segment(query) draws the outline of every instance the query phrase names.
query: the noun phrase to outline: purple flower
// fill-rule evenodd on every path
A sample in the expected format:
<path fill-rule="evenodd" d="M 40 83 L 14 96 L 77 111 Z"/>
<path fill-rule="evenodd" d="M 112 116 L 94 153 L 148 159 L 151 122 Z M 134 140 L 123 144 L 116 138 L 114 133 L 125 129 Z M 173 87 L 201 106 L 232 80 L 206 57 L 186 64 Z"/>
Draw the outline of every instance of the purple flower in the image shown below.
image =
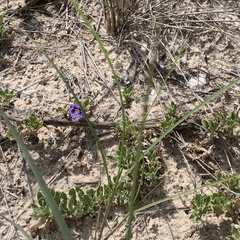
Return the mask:
<path fill-rule="evenodd" d="M 77 104 L 74 104 L 69 108 L 68 113 L 71 117 L 73 119 L 81 118 L 82 120 L 84 117 L 84 115 L 81 109 Z"/>

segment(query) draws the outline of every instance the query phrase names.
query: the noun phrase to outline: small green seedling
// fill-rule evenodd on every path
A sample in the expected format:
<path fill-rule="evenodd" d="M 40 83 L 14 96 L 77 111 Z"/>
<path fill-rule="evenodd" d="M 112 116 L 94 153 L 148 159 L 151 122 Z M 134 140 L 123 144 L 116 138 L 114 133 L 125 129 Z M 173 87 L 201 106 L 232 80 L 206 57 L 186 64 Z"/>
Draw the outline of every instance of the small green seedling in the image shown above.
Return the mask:
<path fill-rule="evenodd" d="M 177 105 L 172 101 L 170 104 L 170 105 L 164 107 L 166 114 L 166 116 L 161 120 L 161 124 L 164 129 L 168 129 L 171 125 L 173 125 L 176 120 L 177 120 L 178 116 L 177 109 Z"/>
<path fill-rule="evenodd" d="M 168 129 L 170 126 L 174 124 L 175 119 L 171 118 L 173 117 L 168 116 L 164 117 L 161 121 L 161 124 L 164 129 Z"/>
<path fill-rule="evenodd" d="M 31 114 L 29 117 L 29 118 L 25 124 L 26 128 L 34 132 L 38 131 L 42 126 L 43 125 L 42 121 L 37 118 L 34 114 Z"/>
<path fill-rule="evenodd" d="M 31 206 L 33 210 L 33 214 L 31 215 L 33 219 L 37 219 L 46 217 L 50 218 L 54 217 L 53 216 L 45 198 L 41 192 L 38 192 L 37 195 L 37 204 L 33 203 Z"/>
<path fill-rule="evenodd" d="M 231 174 L 230 176 L 234 177 L 229 180 L 223 181 L 223 184 L 232 191 L 239 194 L 240 192 L 240 181 L 239 174 Z M 229 177 L 229 175 L 219 172 L 216 172 L 215 175 L 217 180 L 219 180 Z"/>
<path fill-rule="evenodd" d="M 14 140 L 15 140 L 15 139 L 11 131 L 9 130 L 7 130 L 7 136 L 11 141 Z M 18 134 L 22 133 L 21 132 L 21 128 L 20 127 L 16 127 L 15 125 L 15 128 Z"/>
<path fill-rule="evenodd" d="M 124 126 L 125 128 L 125 135 L 126 139 L 130 139 L 128 138 L 132 137 L 136 138 L 137 130 L 136 132 L 136 127 L 129 121 L 124 121 L 126 122 L 119 123 L 117 127 L 117 130 L 122 133 L 124 129 Z M 125 123 L 125 126 L 124 125 Z"/>
<path fill-rule="evenodd" d="M 145 186 L 153 188 L 161 183 L 163 179 L 163 175 L 161 174 L 162 166 L 161 162 L 159 160 L 155 154 L 151 153 L 149 153 L 144 159 L 142 164 L 141 166 L 140 173 L 142 181 L 142 185 L 147 185 Z"/>
<path fill-rule="evenodd" d="M 148 154 L 148 155 L 143 158 L 140 162 L 139 175 L 139 180 L 140 178 L 139 185 L 142 186 L 146 186 L 150 189 L 152 189 L 161 183 L 163 177 L 161 173 L 162 169 L 162 165 L 158 158 L 155 154 L 151 153 Z M 138 161 L 136 151 L 137 146 L 138 142 L 133 140 L 133 141 L 127 143 L 122 141 L 119 142 L 118 148 L 116 152 L 116 156 L 108 156 L 108 159 L 113 162 L 118 164 L 118 167 L 121 169 L 128 170 Z M 131 171 L 128 175 L 128 180 L 131 182 L 133 176 Z M 143 155 L 143 150 L 141 150 L 141 154 Z"/>
<path fill-rule="evenodd" d="M 5 30 L 5 26 L 8 22 L 6 19 L 4 22 L 3 18 L 3 15 L 0 15 L 0 39 L 1 41 L 4 37 Z"/>
<path fill-rule="evenodd" d="M 117 151 L 116 152 L 116 156 L 107 156 L 108 159 L 113 162 L 118 164 L 120 168 L 128 170 L 132 165 L 136 154 L 135 153 L 135 148 L 133 144 L 131 144 L 128 146 L 122 141 L 120 141 L 118 147 Z"/>
<path fill-rule="evenodd" d="M 217 136 L 218 134 L 218 127 L 219 125 L 216 121 L 212 120 L 204 120 L 203 118 L 202 123 L 203 127 L 210 132 L 213 136 Z"/>
<path fill-rule="evenodd" d="M 124 87 L 123 91 L 122 92 L 124 99 L 124 103 L 126 107 L 129 107 L 134 99 L 133 94 L 134 96 L 134 92 L 132 87 Z"/>
<path fill-rule="evenodd" d="M 88 112 L 90 109 L 90 103 L 89 99 L 88 99 L 81 101 L 81 104 L 85 112 Z"/>
<path fill-rule="evenodd" d="M 211 195 L 201 194 L 197 194 L 191 203 L 192 213 L 190 217 L 193 221 L 198 222 L 200 221 L 203 216 L 209 214 L 213 213 L 217 216 L 219 216 L 225 213 L 232 214 L 233 212 L 232 206 L 234 202 L 233 197 L 232 195 L 227 195 L 222 192 L 223 191 L 219 191 Z"/>
<path fill-rule="evenodd" d="M 67 111 L 68 113 L 67 109 L 66 109 L 62 107 L 58 107 L 57 110 L 57 112 L 62 113 L 66 115 L 67 115 Z"/>
<path fill-rule="evenodd" d="M 221 133 L 226 134 L 231 136 L 233 135 L 233 131 L 238 125 L 239 124 L 238 111 L 233 111 L 230 115 L 224 112 L 217 111 L 213 113 L 213 115 L 214 119 L 205 120 L 207 119 L 202 120 L 202 125 L 214 136 L 216 136 L 220 134 Z"/>
<path fill-rule="evenodd" d="M 165 106 L 165 111 L 166 113 L 169 117 L 178 118 L 177 110 L 177 106 L 172 100 L 169 106 Z"/>
<path fill-rule="evenodd" d="M 214 114 L 213 112 L 213 116 L 222 123 L 223 129 L 227 133 L 231 135 L 233 134 L 233 131 L 235 127 L 239 124 L 238 111 L 233 111 L 230 115 L 226 113 L 218 111 L 217 110 Z"/>
<path fill-rule="evenodd" d="M 8 89 L 5 89 L 5 90 L 1 88 L 0 89 L 0 105 L 4 106 L 8 105 L 9 101 L 10 102 L 14 95 L 14 92 Z"/>
<path fill-rule="evenodd" d="M 196 222 L 199 222 L 201 220 L 202 216 L 210 212 L 210 205 L 211 197 L 206 195 L 197 194 L 193 200 L 192 200 L 191 204 L 192 214 L 190 215 L 190 219 Z"/>

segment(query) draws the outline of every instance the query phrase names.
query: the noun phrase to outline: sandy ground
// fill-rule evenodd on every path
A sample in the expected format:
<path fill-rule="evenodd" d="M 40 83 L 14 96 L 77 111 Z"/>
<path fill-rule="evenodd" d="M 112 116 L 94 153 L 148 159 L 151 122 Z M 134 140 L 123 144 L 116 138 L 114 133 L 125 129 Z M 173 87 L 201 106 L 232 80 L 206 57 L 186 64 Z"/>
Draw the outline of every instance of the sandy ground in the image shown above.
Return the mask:
<path fill-rule="evenodd" d="M 163 104 L 168 105 L 172 100 L 178 104 L 179 117 L 196 106 L 208 96 L 235 79 L 240 73 L 240 30 L 239 17 L 240 11 L 238 1 L 180 1 L 176 3 L 170 1 L 164 9 L 156 0 L 142 6 L 142 10 L 135 15 L 129 28 L 120 37 L 107 34 L 102 14 L 101 4 L 96 1 L 79 1 L 81 7 L 98 32 L 108 52 L 120 79 L 127 74 L 135 93 L 131 108 L 126 110 L 128 118 L 132 121 L 137 121 L 141 118 L 144 94 L 146 90 L 146 74 L 143 63 L 149 56 L 153 47 L 151 13 L 147 11 L 152 8 L 153 13 L 162 21 L 161 32 L 157 46 L 157 62 L 168 70 L 191 31 L 192 33 L 183 53 L 178 60 L 174 72 L 160 94 L 159 99 L 150 112 L 149 120 L 164 117 Z M 40 45 L 44 48 L 56 65 L 69 74 L 72 86 L 81 101 L 88 98 L 91 102 L 90 120 L 100 123 L 117 122 L 121 117 L 118 92 L 112 74 L 101 50 L 83 22 L 69 5 L 65 6 L 63 1 L 40 1 L 38 5 L 33 5 L 26 10 L 20 11 L 25 5 L 24 1 L 8 1 L 2 0 L 0 4 L 0 13 L 11 22 L 6 27 L 5 39 L 0 42 L 0 87 L 11 89 L 18 93 L 11 108 L 6 112 L 25 119 L 33 112 L 42 117 L 64 118 L 63 114 L 57 111 L 59 107 L 68 109 L 74 101 L 57 73 L 35 46 L 20 32 L 19 28 L 25 31 Z M 237 139 L 212 140 L 208 134 L 190 125 L 166 138 L 154 148 L 164 169 L 165 181 L 148 201 L 159 199 L 200 186 L 206 182 L 216 170 L 239 172 L 239 128 L 235 132 Z M 48 184 L 56 190 L 67 191 L 80 182 L 90 182 L 105 178 L 101 165 L 101 159 L 89 130 L 69 126 L 65 127 L 48 126 L 40 129 L 37 135 L 39 139 L 34 139 L 26 132 L 22 132 L 23 139 Z M 172 239 L 172 233 L 175 239 L 187 240 L 214 239 L 223 239 L 230 234 L 231 218 L 210 216 L 206 217 L 203 224 L 197 224 L 189 221 L 191 194 L 159 205 L 135 216 L 133 232 L 133 239 Z M 29 168 L 24 166 L 22 155 L 14 141 L 5 141 L 6 127 L 1 120 L 0 125 L 1 132 L 0 147 L 1 190 L 0 197 L 1 206 L 0 212 L 20 225 L 27 230 L 36 223 L 30 216 L 32 212 L 30 205 L 39 189 Z M 217 110 L 233 111 L 239 107 L 239 85 L 235 85 L 224 95 L 219 96 L 195 114 L 193 118 L 197 120 L 211 116 L 211 112 Z M 75 239 L 94 239 L 97 220 L 86 217 L 69 225 Z M 104 131 L 105 135 L 100 140 L 107 154 L 114 155 L 119 139 L 117 133 Z M 11 224 L 3 220 L 0 224 L 0 239 L 24 239 Z M 123 217 L 127 209 L 120 207 L 113 210 L 104 231 L 105 237 L 116 222 Z M 188 80 L 197 74 L 205 74 L 208 82 L 203 89 L 193 90 L 188 87 Z M 34 239 L 62 239 L 57 230 L 41 226 Z M 153 128 L 146 133 L 146 142 L 150 143 L 162 133 Z M 158 89 L 162 81 L 160 74 L 155 72 L 151 93 Z M 110 239 L 124 239 L 126 226 L 122 226 Z M 137 50 L 143 61 L 139 62 L 134 54 Z M 111 175 L 117 170 L 110 165 Z M 66 170 L 58 177 L 64 165 Z M 205 169 L 198 163 L 204 163 Z"/>

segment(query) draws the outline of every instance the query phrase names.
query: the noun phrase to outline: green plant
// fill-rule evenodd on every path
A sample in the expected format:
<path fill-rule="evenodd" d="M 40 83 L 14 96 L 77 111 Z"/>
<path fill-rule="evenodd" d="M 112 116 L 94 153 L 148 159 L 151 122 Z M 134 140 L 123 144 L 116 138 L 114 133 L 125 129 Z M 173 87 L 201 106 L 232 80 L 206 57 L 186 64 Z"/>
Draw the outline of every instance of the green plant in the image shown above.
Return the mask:
<path fill-rule="evenodd" d="M 11 100 L 12 99 L 14 95 L 14 91 L 8 90 L 10 89 L 5 89 L 5 90 L 1 88 L 0 89 L 0 106 L 4 106 L 8 105 Z"/>
<path fill-rule="evenodd" d="M 132 160 L 130 157 L 130 161 L 126 161 L 129 166 L 129 169 L 126 169 L 126 176 L 120 178 L 122 173 L 123 172 L 119 171 L 115 181 L 111 182 L 109 179 L 107 165 L 105 169 L 108 179 L 108 183 L 106 188 L 102 188 L 106 191 L 104 192 L 100 186 L 97 190 L 102 198 L 105 204 L 107 202 L 108 207 L 106 209 L 103 220 L 103 226 L 108 215 L 108 209 L 110 208 L 113 201 L 117 199 L 115 197 L 119 195 L 119 192 L 125 192 L 125 189 L 121 191 L 122 187 L 118 187 L 124 185 L 125 182 L 121 180 L 130 174 L 128 173 L 133 171 L 137 172 L 139 170 L 138 168 L 134 169 L 137 164 L 141 163 L 142 167 L 144 163 L 143 158 L 145 161 L 144 157 L 151 157 L 150 153 L 154 146 L 164 138 L 170 132 L 178 125 L 185 120 L 195 112 L 217 96 L 225 91 L 232 86 L 239 82 L 235 80 L 230 84 L 224 87 L 219 91 L 215 93 L 209 97 L 203 102 L 194 109 L 185 114 L 182 118 L 177 121 L 173 121 L 173 124 L 170 125 L 167 131 L 162 134 L 154 143 L 150 144 L 144 152 L 141 147 L 141 137 L 140 139 L 141 134 L 138 134 L 138 144 L 134 143 L 132 149 L 134 156 Z M 186 195 L 190 193 L 190 191 L 186 191 L 177 195 L 168 197 L 168 198 L 161 199 L 156 202 L 154 202 L 136 210 L 136 212 L 143 210 L 169 200 L 173 198 Z M 94 209 L 96 198 L 96 193 L 98 197 L 98 195 L 95 191 L 91 191 L 90 196 L 86 199 L 90 199 L 90 204 L 87 204 L 87 206 L 90 206 L 90 209 Z M 123 121 L 124 123 L 122 129 L 122 145 L 130 143 L 124 141 L 126 136 L 126 127 L 124 119 L 124 110 L 123 113 Z M 117 162 L 123 163 L 123 157 L 126 156 L 120 153 L 126 151 L 128 151 L 121 146 L 119 153 L 119 161 Z M 64 194 L 59 196 L 64 200 L 58 201 L 64 209 L 68 204 L 65 204 L 66 198 Z M 46 201 L 51 202 L 52 196 L 46 194 Z M 40 186 L 44 186 L 44 182 L 38 176 L 37 180 L 40 182 Z M 99 149 L 101 150 L 98 140 L 96 136 L 96 141 Z M 103 163 L 106 164 L 105 159 L 103 153 Z M 74 196 L 72 202 L 76 203 L 77 199 L 75 202 Z M 50 209 L 54 209 L 54 205 L 52 205 Z M 121 105 L 123 106 L 123 101 L 121 101 Z M 16 139 L 20 142 L 20 141 L 15 135 Z M 79 194 L 82 196 L 82 190 Z M 195 189 L 192 189 L 191 192 L 195 191 Z M 129 225 L 131 225 L 131 221 L 129 221 Z M 60 226 L 60 230 L 64 229 Z M 153 163 L 158 161 L 153 160 Z M 30 165 L 33 162 L 29 161 Z M 207 185 L 202 187 L 203 188 L 207 187 Z M 100 203 L 97 201 L 96 205 Z M 57 221 L 58 219 L 56 216 L 55 218 Z M 64 230 L 62 233 L 64 237 Z M 110 62 L 110 68 L 112 65 Z M 89 125 L 91 129 L 91 124 L 89 124 Z M 120 98 L 122 96 L 120 93 Z M 83 107 L 80 105 L 81 109 Z M 73 204 L 74 209 L 75 204 Z M 65 239 L 70 239 L 69 237 Z"/>
<path fill-rule="evenodd" d="M 134 99 L 133 94 L 134 96 L 134 92 L 132 87 L 124 87 L 122 94 L 123 94 L 124 100 L 124 105 L 127 107 L 131 106 L 130 105 Z"/>
<path fill-rule="evenodd" d="M 7 136 L 10 140 L 14 140 L 15 139 L 13 135 L 10 130 L 7 130 Z M 15 126 L 17 133 L 20 134 L 21 130 L 21 128 L 16 126 Z"/>
<path fill-rule="evenodd" d="M 117 125 L 117 130 L 121 133 L 123 134 L 124 131 L 126 139 L 132 138 L 130 137 L 136 138 L 137 131 L 135 126 L 129 121 L 124 121 L 126 122 L 122 122 Z"/>
<path fill-rule="evenodd" d="M 233 177 L 229 180 L 223 181 L 223 184 L 228 188 L 235 193 L 240 193 L 240 181 L 239 174 L 234 173 L 236 174 L 232 174 L 229 176 Z M 219 171 L 215 173 L 216 179 L 218 180 L 222 179 L 226 179 L 229 175 L 223 173 Z"/>
<path fill-rule="evenodd" d="M 177 109 L 177 105 L 172 101 L 171 101 L 170 105 L 164 107 L 166 115 L 165 116 L 161 121 L 161 124 L 164 129 L 167 129 L 174 124 L 174 123 L 178 117 Z"/>
<path fill-rule="evenodd" d="M 227 214 L 233 216 L 236 210 L 238 210 L 240 206 L 240 200 L 233 193 L 240 193 L 240 179 L 238 174 L 227 175 L 220 172 L 215 173 L 217 180 L 221 180 L 224 187 L 228 189 L 224 191 L 217 191 L 211 195 L 201 194 L 197 194 L 194 198 L 191 203 L 192 213 L 189 218 L 197 222 L 201 220 L 202 216 L 212 213 L 214 213 L 217 217 L 223 214 Z M 229 180 L 229 175 L 231 177 Z M 227 190 L 230 189 L 231 191 Z"/>
<path fill-rule="evenodd" d="M 165 116 L 161 121 L 161 124 L 164 129 L 167 129 L 174 124 L 174 119 L 173 118 L 169 116 Z"/>
<path fill-rule="evenodd" d="M 7 20 L 3 21 L 3 15 L 0 15 L 0 40 L 4 38 L 5 28 L 5 27 L 8 22 Z"/>
<path fill-rule="evenodd" d="M 90 109 L 90 103 L 89 99 L 87 99 L 82 101 L 81 102 L 82 108 L 86 111 L 84 112 L 88 112 Z"/>
<path fill-rule="evenodd" d="M 62 107 L 58 107 L 57 110 L 57 112 L 62 113 L 65 115 L 67 115 L 67 111 L 68 113 L 67 109 L 66 109 Z"/>
<path fill-rule="evenodd" d="M 118 148 L 116 152 L 117 156 L 115 162 L 117 162 L 119 167 L 123 168 L 124 169 L 129 169 L 133 163 L 133 162 L 135 158 L 135 147 L 133 143 L 126 144 L 126 142 L 120 141 L 119 144 Z"/>
<path fill-rule="evenodd" d="M 223 131 L 231 135 L 233 134 L 233 129 L 239 124 L 238 111 L 232 111 L 230 115 L 224 112 L 216 111 L 213 115 L 217 121 L 218 120 L 222 125 Z"/>
<path fill-rule="evenodd" d="M 238 112 L 239 111 L 233 111 L 230 115 L 224 112 L 217 111 L 213 113 L 213 118 L 215 119 L 210 119 L 208 120 L 204 119 L 202 120 L 202 124 L 213 136 L 217 136 L 222 133 L 222 134 L 233 135 L 233 131 L 239 123 Z"/>
<path fill-rule="evenodd" d="M 116 181 L 116 177 L 112 183 L 100 186 L 96 189 L 88 189 L 85 193 L 80 187 L 71 188 L 68 192 L 68 194 L 63 193 L 65 192 L 56 191 L 52 189 L 50 190 L 51 194 L 57 205 L 62 216 L 66 219 L 72 219 L 76 220 L 85 215 L 88 215 L 92 217 L 97 215 L 100 207 L 106 206 L 110 194 L 112 194 L 114 183 Z M 47 221 L 53 219 L 53 215 L 49 206 L 44 196 L 41 192 L 38 192 L 37 197 L 37 203 L 33 203 L 31 206 L 33 211 L 32 218 L 36 219 L 40 219 L 44 218 Z M 127 190 L 127 183 L 122 182 L 118 187 L 117 192 L 115 196 L 114 201 L 119 204 L 126 204 L 128 200 L 129 190 L 129 186 Z"/>
<path fill-rule="evenodd" d="M 190 219 L 191 219 L 196 222 L 199 222 L 203 216 L 212 213 L 216 214 L 216 216 L 219 216 L 224 213 L 232 213 L 233 209 L 232 210 L 232 205 L 234 201 L 232 196 L 225 195 L 223 192 L 219 191 L 211 195 L 201 194 L 197 194 L 191 203 L 192 214 L 190 215 Z"/>
<path fill-rule="evenodd" d="M 29 117 L 28 121 L 25 124 L 26 128 L 34 132 L 38 131 L 42 126 L 43 122 L 42 124 L 42 121 L 37 118 L 35 114 L 32 113 Z"/>
<path fill-rule="evenodd" d="M 164 107 L 166 114 L 170 117 L 176 118 L 178 117 L 177 108 L 176 102 L 175 104 L 172 100 L 170 104 L 170 105 Z"/>
<path fill-rule="evenodd" d="M 48 217 L 52 217 L 52 214 L 45 198 L 41 192 L 38 192 L 37 195 L 37 201 L 38 205 L 34 203 L 32 204 L 31 205 L 31 206 L 33 210 L 33 214 L 30 216 L 34 219 L 37 219 L 42 218 L 47 216 Z"/>
<path fill-rule="evenodd" d="M 231 235 L 226 238 L 226 240 L 239 240 L 240 238 L 240 229 L 239 225 L 233 224 L 231 226 Z"/>
<path fill-rule="evenodd" d="M 147 186 L 148 190 L 152 189 L 158 185 L 163 178 L 161 171 L 162 167 L 161 163 L 154 153 L 150 153 L 140 162 L 139 175 L 139 186 Z M 111 156 L 108 156 L 108 159 L 118 164 L 119 169 L 129 170 L 135 164 L 136 159 L 137 137 L 136 139 L 132 139 L 132 141 L 127 143 L 125 142 L 124 144 L 121 140 L 119 143 L 118 149 L 117 149 L 115 157 Z M 128 178 L 131 183 L 133 176 L 133 172 L 129 171 Z"/>
<path fill-rule="evenodd" d="M 71 240 L 74 238 L 72 238 L 68 228 L 62 216 L 59 212 L 59 210 L 56 204 L 56 203 L 52 197 L 52 195 L 47 186 L 35 162 L 32 158 L 27 148 L 24 144 L 16 130 L 9 120 L 4 112 L 0 107 L 0 114 L 14 137 L 26 160 L 32 171 L 36 180 L 39 184 L 42 191 L 50 208 L 57 223 L 61 232 L 63 239 L 67 240 Z M 25 230 L 20 230 L 22 231 L 25 236 L 26 234 Z M 17 228 L 21 229 L 20 227 Z"/>
<path fill-rule="evenodd" d="M 191 208 L 193 212 L 190 216 L 190 220 L 191 219 L 196 222 L 199 222 L 204 214 L 211 212 L 210 211 L 210 205 L 211 197 L 206 195 L 199 194 L 198 193 L 192 201 L 191 204 Z"/>
<path fill-rule="evenodd" d="M 143 180 L 143 185 L 145 185 L 148 187 L 153 188 L 159 184 L 163 179 L 163 175 L 161 173 L 162 169 L 162 165 L 157 156 L 153 153 L 149 153 L 144 159 L 140 169 L 140 173 L 141 177 Z"/>
<path fill-rule="evenodd" d="M 213 120 L 207 120 L 203 119 L 202 122 L 203 127 L 209 131 L 213 136 L 217 136 L 218 134 L 218 128 L 219 126 L 217 122 Z"/>

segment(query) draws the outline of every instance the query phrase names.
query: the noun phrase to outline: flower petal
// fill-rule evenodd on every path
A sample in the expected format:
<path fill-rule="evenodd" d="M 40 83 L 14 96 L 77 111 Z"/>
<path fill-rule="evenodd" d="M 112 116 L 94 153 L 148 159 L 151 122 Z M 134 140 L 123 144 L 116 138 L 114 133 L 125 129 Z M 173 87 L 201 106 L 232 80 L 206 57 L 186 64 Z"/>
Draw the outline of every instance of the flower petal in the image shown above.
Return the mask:
<path fill-rule="evenodd" d="M 76 119 L 79 118 L 79 114 L 78 113 L 74 113 L 72 114 L 71 115 L 72 119 Z"/>
<path fill-rule="evenodd" d="M 85 113 L 81 112 L 79 113 L 79 117 L 83 119 L 84 118 L 84 114 Z"/>
<path fill-rule="evenodd" d="M 76 105 L 78 104 L 73 104 L 71 107 L 75 109 L 77 109 L 81 110 L 80 106 Z"/>
<path fill-rule="evenodd" d="M 71 117 L 73 119 L 81 118 L 82 119 L 84 118 L 84 114 L 81 109 L 77 104 L 74 104 L 69 108 L 68 113 Z"/>

